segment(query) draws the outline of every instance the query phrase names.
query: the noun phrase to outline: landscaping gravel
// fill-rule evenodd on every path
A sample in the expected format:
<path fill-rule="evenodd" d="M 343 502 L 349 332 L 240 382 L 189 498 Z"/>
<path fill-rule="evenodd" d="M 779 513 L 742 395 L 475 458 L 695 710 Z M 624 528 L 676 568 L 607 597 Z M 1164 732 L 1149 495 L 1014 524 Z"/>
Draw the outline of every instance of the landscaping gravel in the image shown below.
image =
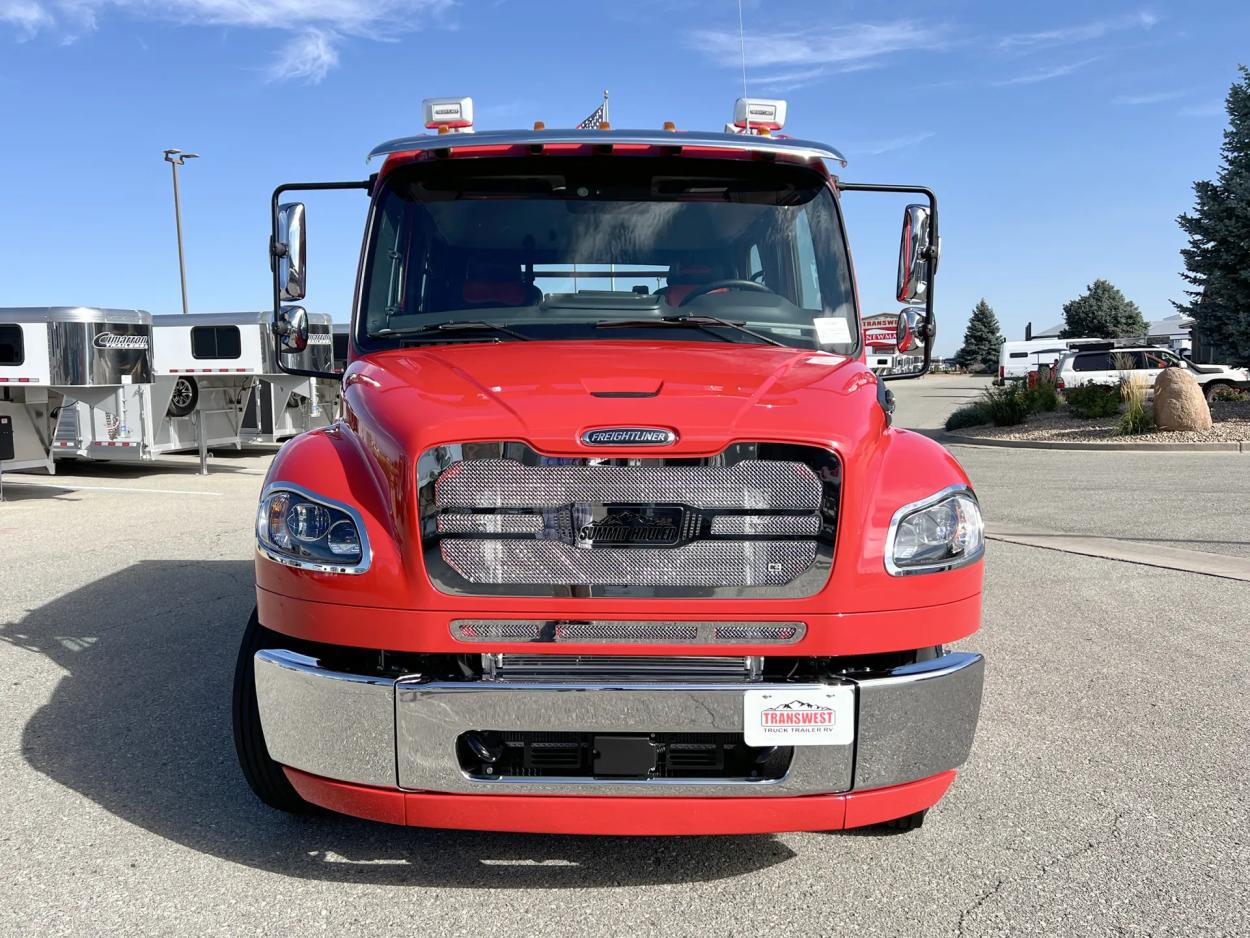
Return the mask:
<path fill-rule="evenodd" d="M 1025 424 L 1003 427 L 981 426 L 952 431 L 963 437 L 1021 441 L 1094 442 L 1118 443 L 1133 442 L 1156 443 L 1243 442 L 1250 442 L 1250 402 L 1215 401 L 1210 405 L 1214 424 L 1211 430 L 1202 432 L 1158 431 L 1129 436 L 1120 432 L 1120 416 L 1091 420 L 1083 420 L 1070 416 L 1064 407 L 1053 413 L 1044 413 L 1030 416 Z"/>

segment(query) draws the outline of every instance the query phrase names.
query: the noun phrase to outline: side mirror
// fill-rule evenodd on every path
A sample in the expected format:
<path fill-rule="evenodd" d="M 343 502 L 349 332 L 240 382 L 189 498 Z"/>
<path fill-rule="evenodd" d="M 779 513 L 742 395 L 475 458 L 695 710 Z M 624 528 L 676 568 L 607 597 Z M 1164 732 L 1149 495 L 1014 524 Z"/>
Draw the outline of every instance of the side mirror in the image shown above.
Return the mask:
<path fill-rule="evenodd" d="M 273 250 L 278 267 L 278 281 L 281 299 L 297 301 L 306 297 L 306 278 L 305 261 L 306 255 L 305 210 L 303 203 L 285 203 L 278 207 L 278 238 Z"/>
<path fill-rule="evenodd" d="M 284 354 L 299 354 L 307 348 L 309 340 L 309 321 L 307 311 L 301 306 L 282 307 L 274 325 L 274 330 L 279 339 L 280 351 Z"/>
<path fill-rule="evenodd" d="M 906 304 L 924 303 L 930 285 L 929 281 L 937 266 L 937 248 L 931 241 L 931 213 L 929 207 L 918 204 L 910 204 L 905 210 L 901 235 L 897 287 L 897 301 Z"/>
<path fill-rule="evenodd" d="M 905 309 L 899 313 L 896 330 L 896 340 L 897 348 L 900 353 L 908 353 L 921 348 L 936 338 L 936 325 L 928 318 L 923 310 L 913 309 Z"/>

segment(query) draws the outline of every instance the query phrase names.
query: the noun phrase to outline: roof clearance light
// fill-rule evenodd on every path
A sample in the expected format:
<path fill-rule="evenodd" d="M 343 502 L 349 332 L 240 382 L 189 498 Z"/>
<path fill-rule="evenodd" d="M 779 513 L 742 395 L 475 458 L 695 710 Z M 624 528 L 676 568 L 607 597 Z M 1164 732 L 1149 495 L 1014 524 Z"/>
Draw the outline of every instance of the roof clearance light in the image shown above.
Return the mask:
<path fill-rule="evenodd" d="M 739 132 L 778 131 L 782 129 L 786 120 L 787 101 L 778 99 L 738 98 L 735 104 L 733 125 Z"/>
<path fill-rule="evenodd" d="M 428 98 L 423 100 L 424 126 L 428 129 L 441 131 L 444 127 L 453 132 L 472 132 L 473 124 L 473 102 L 471 97 L 462 97 L 458 98 Z"/>

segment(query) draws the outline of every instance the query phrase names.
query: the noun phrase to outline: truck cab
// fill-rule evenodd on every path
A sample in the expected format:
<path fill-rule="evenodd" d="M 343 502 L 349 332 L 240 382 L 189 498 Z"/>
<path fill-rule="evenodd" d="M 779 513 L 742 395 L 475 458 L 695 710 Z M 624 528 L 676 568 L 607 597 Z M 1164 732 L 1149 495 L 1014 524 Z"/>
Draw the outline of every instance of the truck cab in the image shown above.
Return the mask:
<path fill-rule="evenodd" d="M 840 200 L 856 190 L 926 193 L 904 216 L 898 297 L 910 306 L 898 317 L 898 349 L 931 355 L 937 212 L 927 189 L 843 183 L 828 168 L 846 163 L 834 149 L 748 123 L 721 133 L 544 129 L 474 133 L 440 101 L 427 108 L 429 133 L 376 147 L 377 174 L 359 183 L 289 184 L 275 192 L 271 246 L 277 349 L 290 355 L 306 341 L 305 285 L 303 205 L 279 201 L 288 190 L 362 187 L 370 198 L 338 422 L 288 441 L 272 463 L 257 511 L 256 610 L 241 645 L 234 691 L 235 741 L 246 780 L 266 804 L 296 813 L 318 807 L 397 824 L 493 830 L 619 834 L 737 833 L 919 824 L 969 755 L 980 704 L 983 658 L 947 648 L 979 628 L 984 540 L 980 511 L 966 473 L 938 443 L 892 426 L 892 395 L 865 363 L 859 304 Z"/>

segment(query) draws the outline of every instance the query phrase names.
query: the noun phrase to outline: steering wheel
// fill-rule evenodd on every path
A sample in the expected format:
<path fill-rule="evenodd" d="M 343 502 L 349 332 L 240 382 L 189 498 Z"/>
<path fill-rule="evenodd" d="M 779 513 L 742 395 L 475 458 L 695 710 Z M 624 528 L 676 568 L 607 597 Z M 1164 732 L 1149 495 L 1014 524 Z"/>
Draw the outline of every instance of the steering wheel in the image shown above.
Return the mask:
<path fill-rule="evenodd" d="M 700 297 L 719 290 L 731 290 L 736 289 L 750 292 L 773 293 L 776 292 L 763 284 L 747 279 L 724 279 L 708 283 L 694 289 L 683 299 L 679 306 L 689 305 L 693 300 Z"/>

